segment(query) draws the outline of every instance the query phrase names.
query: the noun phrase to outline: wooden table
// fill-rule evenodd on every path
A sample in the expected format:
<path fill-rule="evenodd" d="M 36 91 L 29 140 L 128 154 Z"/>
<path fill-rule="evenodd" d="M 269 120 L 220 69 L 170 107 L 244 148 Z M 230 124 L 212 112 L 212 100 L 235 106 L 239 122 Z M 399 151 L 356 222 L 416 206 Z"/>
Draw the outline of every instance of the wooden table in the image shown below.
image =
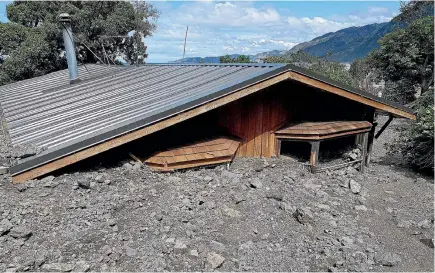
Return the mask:
<path fill-rule="evenodd" d="M 280 153 L 282 141 L 306 141 L 311 144 L 310 167 L 312 172 L 341 167 L 360 162 L 360 171 L 364 172 L 365 163 L 367 154 L 368 135 L 372 127 L 372 123 L 365 121 L 330 121 L 326 122 L 305 122 L 289 124 L 276 131 L 275 134 L 278 140 L 278 156 Z M 318 158 L 320 143 L 322 140 L 333 139 L 353 135 L 362 135 L 362 158 L 353 161 L 324 168 L 318 168 Z"/>

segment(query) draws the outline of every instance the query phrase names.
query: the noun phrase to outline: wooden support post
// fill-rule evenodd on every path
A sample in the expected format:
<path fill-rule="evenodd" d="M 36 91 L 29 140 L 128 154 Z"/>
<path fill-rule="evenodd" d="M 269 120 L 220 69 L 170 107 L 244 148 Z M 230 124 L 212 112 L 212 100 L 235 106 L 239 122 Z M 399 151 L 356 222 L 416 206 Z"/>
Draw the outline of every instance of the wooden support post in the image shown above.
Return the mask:
<path fill-rule="evenodd" d="M 364 173 L 365 166 L 366 162 L 367 153 L 368 139 L 369 132 L 365 132 L 363 135 L 362 152 L 362 160 L 360 166 L 360 172 Z"/>
<path fill-rule="evenodd" d="M 366 165 L 368 168 L 370 164 L 373 147 L 374 137 L 375 135 L 375 131 L 377 123 L 375 122 L 374 122 L 372 127 L 369 133 L 368 140 L 368 146 L 366 162 Z"/>
<path fill-rule="evenodd" d="M 277 146 L 278 144 L 277 151 L 277 157 L 279 158 L 281 153 L 281 149 L 282 141 L 281 139 L 278 139 L 278 143 Z"/>
<path fill-rule="evenodd" d="M 362 143 L 362 139 L 360 134 L 357 134 L 355 137 L 355 146 L 361 145 Z"/>
<path fill-rule="evenodd" d="M 387 121 L 381 128 L 377 133 L 375 137 L 375 139 L 378 139 L 379 137 L 388 126 L 391 122 L 393 120 L 394 116 L 390 114 L 389 117 L 389 119 Z"/>
<path fill-rule="evenodd" d="M 320 141 L 312 141 L 314 142 L 310 142 L 311 146 L 310 163 L 311 171 L 313 174 L 316 170 L 317 165 L 318 161 L 319 151 Z"/>

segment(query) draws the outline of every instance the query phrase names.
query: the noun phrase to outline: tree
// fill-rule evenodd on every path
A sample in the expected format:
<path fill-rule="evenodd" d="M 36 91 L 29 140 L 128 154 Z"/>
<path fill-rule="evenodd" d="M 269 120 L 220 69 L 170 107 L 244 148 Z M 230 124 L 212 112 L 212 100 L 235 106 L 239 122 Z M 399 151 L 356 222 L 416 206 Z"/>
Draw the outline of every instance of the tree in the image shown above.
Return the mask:
<path fill-rule="evenodd" d="M 245 55 L 239 55 L 235 58 L 232 58 L 227 54 L 228 55 L 220 56 L 220 63 L 251 63 L 250 58 L 249 56 Z"/>
<path fill-rule="evenodd" d="M 412 1 L 401 2 L 401 6 L 400 9 L 401 13 L 394 18 L 393 17 L 393 21 L 400 22 L 410 23 L 415 20 L 428 16 L 433 16 L 434 14 L 434 5 L 433 1 L 432 1 L 410 0 Z"/>
<path fill-rule="evenodd" d="M 352 77 L 354 85 L 355 86 L 362 90 L 370 93 L 376 95 L 382 95 L 382 91 L 380 87 L 376 84 L 376 80 L 378 77 L 376 72 L 370 65 L 366 59 L 356 59 L 351 65 L 349 71 Z"/>
<path fill-rule="evenodd" d="M 380 76 L 386 83 L 390 82 L 395 88 L 386 91 L 390 93 L 388 97 L 402 103 L 409 103 L 422 94 L 428 91 L 433 84 L 434 78 L 434 25 L 432 16 L 428 16 L 423 18 L 415 20 L 405 29 L 399 29 L 386 35 L 379 40 L 380 48 L 372 52 L 368 58 L 369 64 L 380 72 Z"/>
<path fill-rule="evenodd" d="M 391 153 L 401 153 L 406 163 L 419 171 L 427 171 L 433 174 L 434 168 L 434 57 L 434 19 L 433 12 L 434 5 L 432 1 L 411 1 L 402 4 L 401 13 L 393 20 L 407 23 L 407 28 L 397 30 L 383 37 L 380 41 L 381 47 L 368 56 L 368 63 L 377 70 L 381 78 L 385 80 L 385 90 L 388 98 L 399 102 L 406 103 L 415 109 L 417 114 L 417 121 L 411 124 L 408 129 L 402 131 L 398 139 L 390 147 Z"/>
<path fill-rule="evenodd" d="M 7 16 L 10 23 L 2 24 L 0 38 L 7 37 L 16 37 L 0 41 L 0 57 L 3 61 L 0 70 L 0 84 L 45 74 L 66 67 L 66 61 L 63 55 L 63 43 L 61 26 L 58 22 L 58 14 L 67 12 L 72 16 L 72 28 L 76 45 L 78 59 L 84 63 L 94 63 L 111 60 L 113 63 L 118 56 L 131 64 L 144 63 L 147 56 L 143 38 L 152 35 L 156 28 L 154 21 L 159 17 L 159 12 L 148 2 L 111 1 L 15 1 L 7 6 Z"/>
<path fill-rule="evenodd" d="M 323 58 L 313 56 L 301 50 L 295 53 L 286 54 L 281 56 L 274 56 L 266 57 L 263 61 L 267 63 L 288 63 L 296 65 L 312 71 L 318 74 L 322 75 L 331 79 L 351 86 L 353 85 L 353 81 L 351 76 L 345 65 L 335 62 L 329 61 Z"/>

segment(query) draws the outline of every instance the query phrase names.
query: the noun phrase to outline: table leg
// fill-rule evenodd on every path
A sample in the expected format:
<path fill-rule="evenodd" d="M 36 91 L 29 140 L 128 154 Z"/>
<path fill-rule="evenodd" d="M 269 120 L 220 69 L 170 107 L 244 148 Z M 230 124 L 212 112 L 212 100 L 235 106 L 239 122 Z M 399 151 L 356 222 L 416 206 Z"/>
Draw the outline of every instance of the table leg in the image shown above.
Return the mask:
<path fill-rule="evenodd" d="M 360 166 L 360 172 L 364 173 L 367 156 L 368 138 L 368 132 L 367 132 L 363 134 L 362 133 L 363 138 L 362 149 L 362 160 Z"/>
<path fill-rule="evenodd" d="M 316 170 L 317 165 L 318 161 L 319 150 L 320 142 L 318 141 L 312 141 L 314 142 L 310 142 L 311 146 L 310 163 L 311 171 L 313 174 Z"/>

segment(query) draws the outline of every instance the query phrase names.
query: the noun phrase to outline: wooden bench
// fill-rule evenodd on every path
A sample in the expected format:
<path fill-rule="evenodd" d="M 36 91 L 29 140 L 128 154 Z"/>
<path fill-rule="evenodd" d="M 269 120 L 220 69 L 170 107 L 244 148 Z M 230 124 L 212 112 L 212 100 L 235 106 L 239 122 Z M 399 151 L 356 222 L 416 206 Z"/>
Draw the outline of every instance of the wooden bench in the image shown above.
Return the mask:
<path fill-rule="evenodd" d="M 233 159 L 236 152 L 240 144 L 240 140 L 228 137 L 216 137 L 216 138 L 198 141 L 197 142 L 159 152 L 146 159 L 137 158 L 155 170 L 160 171 L 173 171 L 173 170 L 190 168 L 208 165 L 215 165 L 225 163 L 229 164 Z"/>
<path fill-rule="evenodd" d="M 327 122 L 306 122 L 289 124 L 275 131 L 275 135 L 278 140 L 278 155 L 280 155 L 282 141 L 306 141 L 311 144 L 310 165 L 311 171 L 313 172 L 347 166 L 352 164 L 360 162 L 360 171 L 364 172 L 365 163 L 367 156 L 368 135 L 372 127 L 372 123 L 365 121 L 329 121 Z M 362 154 L 361 158 L 353 161 L 328 167 L 324 168 L 318 168 L 318 158 L 320 143 L 323 140 L 332 139 L 342 137 L 350 136 L 353 135 L 362 135 Z"/>

